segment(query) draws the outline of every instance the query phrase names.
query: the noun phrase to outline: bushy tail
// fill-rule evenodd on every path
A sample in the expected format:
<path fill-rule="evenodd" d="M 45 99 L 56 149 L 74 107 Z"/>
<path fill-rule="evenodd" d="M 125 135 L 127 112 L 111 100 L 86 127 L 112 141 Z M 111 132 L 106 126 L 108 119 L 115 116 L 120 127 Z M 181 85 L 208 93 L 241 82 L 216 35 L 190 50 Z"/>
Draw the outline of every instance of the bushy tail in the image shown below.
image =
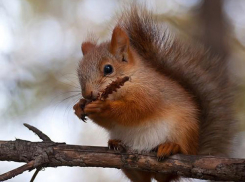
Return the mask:
<path fill-rule="evenodd" d="M 200 154 L 223 155 L 228 154 L 231 144 L 235 129 L 235 125 L 232 108 L 232 87 L 228 78 L 228 73 L 226 67 L 226 63 L 217 57 L 212 55 L 203 47 L 197 44 L 185 42 L 173 36 L 168 34 L 166 29 L 161 26 L 154 20 L 152 15 L 143 8 L 137 8 L 136 6 L 132 6 L 129 10 L 123 12 L 123 15 L 118 24 L 125 30 L 130 38 L 130 43 L 145 60 L 146 64 L 154 68 L 166 76 L 177 82 L 189 92 L 193 95 L 200 110 Z"/>

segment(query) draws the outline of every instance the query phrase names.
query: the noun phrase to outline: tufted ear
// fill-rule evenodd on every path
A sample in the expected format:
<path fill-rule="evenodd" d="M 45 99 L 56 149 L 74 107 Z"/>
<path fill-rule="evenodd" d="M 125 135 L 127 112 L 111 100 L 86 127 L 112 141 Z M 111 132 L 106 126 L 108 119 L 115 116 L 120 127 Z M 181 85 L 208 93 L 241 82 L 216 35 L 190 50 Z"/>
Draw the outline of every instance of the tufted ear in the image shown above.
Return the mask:
<path fill-rule="evenodd" d="M 122 55 L 124 53 L 128 53 L 129 49 L 129 38 L 125 31 L 121 29 L 121 28 L 117 26 L 117 27 L 114 28 L 111 41 L 110 48 L 110 52 L 114 55 Z"/>
<path fill-rule="evenodd" d="M 83 42 L 81 46 L 81 48 L 83 55 L 85 55 L 95 47 L 96 45 L 90 42 Z"/>

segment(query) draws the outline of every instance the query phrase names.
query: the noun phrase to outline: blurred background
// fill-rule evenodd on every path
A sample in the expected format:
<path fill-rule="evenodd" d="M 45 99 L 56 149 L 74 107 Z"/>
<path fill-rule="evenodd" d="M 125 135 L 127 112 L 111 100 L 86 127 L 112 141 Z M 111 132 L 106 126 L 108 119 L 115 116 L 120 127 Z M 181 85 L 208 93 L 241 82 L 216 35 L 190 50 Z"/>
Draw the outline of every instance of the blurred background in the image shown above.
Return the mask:
<path fill-rule="evenodd" d="M 24 127 L 22 123 L 28 123 L 38 128 L 49 136 L 53 141 L 81 145 L 93 145 L 106 146 L 108 138 L 106 132 L 89 121 L 85 124 L 73 114 L 73 105 L 80 99 L 80 88 L 76 72 L 77 65 L 82 56 L 80 49 L 82 41 L 86 39 L 88 32 L 92 31 L 102 41 L 108 39 L 115 22 L 116 14 L 120 13 L 122 7 L 133 1 L 126 0 L 41 0 L 0 0 L 0 140 L 13 140 L 17 138 L 35 141 L 40 141 L 38 137 Z M 198 0 L 154 0 L 148 1 L 138 0 L 137 3 L 144 4 L 151 10 L 160 22 L 165 22 L 178 29 L 181 35 L 193 38 L 207 45 L 213 51 L 221 55 L 228 63 L 232 78 L 239 88 L 239 93 L 236 98 L 236 116 L 239 121 L 239 132 L 236 139 L 239 149 L 234 152 L 234 157 L 245 157 L 245 48 L 245 0 L 206 1 Z M 72 182 L 85 181 L 97 182 L 102 181 L 115 182 L 119 181 L 123 182 L 128 180 L 116 169 L 88 168 L 76 168 L 61 167 L 45 169 L 39 173 L 35 181 L 39 182 L 43 181 L 50 182 L 57 181 L 61 182 L 68 181 Z M 0 174 L 8 171 L 23 164 L 11 162 L 0 162 Z M 29 181 L 34 172 L 26 172 L 8 181 L 14 182 L 21 181 Z"/>

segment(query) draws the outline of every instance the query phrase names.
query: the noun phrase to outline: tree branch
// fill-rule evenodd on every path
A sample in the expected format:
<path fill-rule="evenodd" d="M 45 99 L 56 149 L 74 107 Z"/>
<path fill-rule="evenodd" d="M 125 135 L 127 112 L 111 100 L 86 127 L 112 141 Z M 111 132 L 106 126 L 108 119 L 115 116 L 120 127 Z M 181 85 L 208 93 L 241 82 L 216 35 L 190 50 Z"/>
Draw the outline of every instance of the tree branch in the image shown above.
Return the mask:
<path fill-rule="evenodd" d="M 40 139 L 44 141 L 51 141 L 51 139 L 45 134 L 39 130 L 37 128 L 30 125 L 26 123 L 24 123 L 24 126 L 28 128 L 28 129 L 32 131 L 36 134 L 37 134 Z"/>
<path fill-rule="evenodd" d="M 25 171 L 29 170 L 33 168 L 34 161 L 31 161 L 26 164 L 11 171 L 5 173 L 1 175 L 0 176 L 0 181 L 4 181 L 12 178 L 18 175 L 23 173 Z"/>
<path fill-rule="evenodd" d="M 38 168 L 37 168 L 30 181 L 30 182 L 34 182 L 35 179 L 37 175 L 42 168 L 40 167 Z"/>
<path fill-rule="evenodd" d="M 24 162 L 29 163 L 30 161 L 34 161 L 32 169 L 36 168 L 65 166 L 94 167 L 116 168 L 120 169 L 124 168 L 129 169 L 135 169 L 161 173 L 171 173 L 186 177 L 202 179 L 225 181 L 245 181 L 245 159 L 234 159 L 210 156 L 199 156 L 175 155 L 165 159 L 163 162 L 158 162 L 155 153 L 141 153 L 141 154 L 131 151 L 123 152 L 110 150 L 106 147 L 79 146 L 77 145 L 68 145 L 64 143 L 57 143 L 49 141 L 37 142 L 32 142 L 18 139 L 14 141 L 0 141 L 0 161 L 7 161 Z"/>

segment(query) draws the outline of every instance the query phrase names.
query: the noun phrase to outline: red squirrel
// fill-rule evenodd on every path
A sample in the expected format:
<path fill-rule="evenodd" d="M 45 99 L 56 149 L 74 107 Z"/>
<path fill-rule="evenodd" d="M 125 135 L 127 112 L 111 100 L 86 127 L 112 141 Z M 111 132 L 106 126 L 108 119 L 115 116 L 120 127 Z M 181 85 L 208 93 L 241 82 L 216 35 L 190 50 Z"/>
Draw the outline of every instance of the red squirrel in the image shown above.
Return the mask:
<path fill-rule="evenodd" d="M 122 144 L 136 151 L 150 151 L 156 148 L 158 160 L 167 156 L 179 153 L 192 155 L 199 154 L 218 155 L 223 156 L 228 155 L 234 131 L 233 123 L 234 121 L 231 106 L 232 99 L 230 82 L 227 76 L 226 65 L 216 56 L 211 55 L 204 47 L 195 43 L 187 43 L 176 37 L 168 34 L 153 18 L 151 14 L 142 8 L 133 7 L 124 13 L 113 30 L 111 40 L 99 44 L 94 41 L 87 41 L 82 44 L 83 57 L 79 64 L 78 74 L 83 96 L 89 102 L 81 111 L 76 113 L 81 119 L 81 113 L 86 115 L 94 122 L 108 131 L 110 135 L 109 146 L 115 149 Z M 132 182 L 150 182 L 153 177 L 158 181 L 170 181 L 176 179 L 176 175 L 157 174 L 141 171 L 124 169 L 123 171 Z M 131 78 L 121 88 L 109 95 L 107 99 L 103 100 L 96 99 L 101 92 L 113 81 L 124 76 Z"/>

